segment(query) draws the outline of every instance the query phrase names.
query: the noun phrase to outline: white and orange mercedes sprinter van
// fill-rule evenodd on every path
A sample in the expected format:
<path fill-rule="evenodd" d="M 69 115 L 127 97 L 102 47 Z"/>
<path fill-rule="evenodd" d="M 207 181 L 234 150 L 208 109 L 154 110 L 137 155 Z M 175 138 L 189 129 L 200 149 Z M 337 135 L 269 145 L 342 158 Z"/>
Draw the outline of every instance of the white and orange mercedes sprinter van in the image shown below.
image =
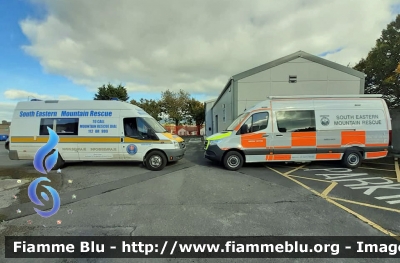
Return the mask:
<path fill-rule="evenodd" d="M 205 142 L 205 158 L 215 161 L 222 162 L 227 170 L 239 170 L 244 163 L 267 162 L 301 162 L 339 160 L 348 168 L 357 168 L 364 159 L 374 159 L 386 157 L 391 146 L 391 120 L 386 102 L 378 95 L 334 95 L 330 96 L 281 96 L 271 97 L 241 114 L 227 129 L 207 138 Z"/>

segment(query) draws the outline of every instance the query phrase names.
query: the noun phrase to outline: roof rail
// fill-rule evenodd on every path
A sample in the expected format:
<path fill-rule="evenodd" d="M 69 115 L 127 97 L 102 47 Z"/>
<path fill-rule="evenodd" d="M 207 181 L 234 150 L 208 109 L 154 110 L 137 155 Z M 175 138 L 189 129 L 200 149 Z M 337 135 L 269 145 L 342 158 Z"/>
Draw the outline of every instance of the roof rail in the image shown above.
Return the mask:
<path fill-rule="evenodd" d="M 296 99 L 297 98 L 381 98 L 382 96 L 382 94 L 361 94 L 357 95 L 304 95 L 284 96 L 267 96 L 267 99 L 271 99 L 290 98 Z"/>

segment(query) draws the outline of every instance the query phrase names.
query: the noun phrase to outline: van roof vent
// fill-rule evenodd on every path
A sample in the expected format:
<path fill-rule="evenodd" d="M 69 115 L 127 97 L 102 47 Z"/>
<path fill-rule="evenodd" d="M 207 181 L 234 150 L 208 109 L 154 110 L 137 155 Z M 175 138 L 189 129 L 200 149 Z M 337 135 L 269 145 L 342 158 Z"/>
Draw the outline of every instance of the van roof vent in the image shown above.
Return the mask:
<path fill-rule="evenodd" d="M 45 103 L 58 103 L 58 100 L 46 100 Z"/>

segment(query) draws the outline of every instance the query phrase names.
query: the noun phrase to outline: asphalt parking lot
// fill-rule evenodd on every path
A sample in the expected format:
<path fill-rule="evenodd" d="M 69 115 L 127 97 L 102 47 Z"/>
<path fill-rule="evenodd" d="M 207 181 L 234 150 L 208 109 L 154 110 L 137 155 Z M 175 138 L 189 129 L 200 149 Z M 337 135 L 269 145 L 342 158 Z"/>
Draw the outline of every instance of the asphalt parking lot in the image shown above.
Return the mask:
<path fill-rule="evenodd" d="M 228 236 L 232 235 L 251 236 L 376 236 L 400 234 L 400 185 L 396 179 L 396 169 L 392 158 L 366 164 L 362 167 L 352 171 L 342 168 L 336 163 L 286 164 L 282 163 L 247 165 L 237 172 L 231 172 L 203 158 L 202 141 L 189 141 L 185 158 L 177 163 L 169 165 L 161 172 L 153 172 L 143 168 L 141 164 L 121 163 L 71 163 L 60 172 L 52 171 L 49 177 L 60 196 L 62 205 L 57 214 L 49 218 L 43 218 L 36 214 L 26 194 L 27 185 L 34 178 L 40 176 L 29 161 L 10 161 L 2 142 L 0 146 L 0 187 L 3 180 L 23 180 L 16 187 L 0 188 L 0 220 L 4 220 L 0 225 L 0 236 L 17 235 L 38 235 L 53 236 L 72 235 L 191 236 Z M 110 258 L 91 262 L 113 262 Z M 1 256 L 4 260 L 4 244 L 1 244 Z M 52 259 L 48 262 L 76 262 Z M 42 259 L 32 260 L 28 262 L 47 262 Z M 24 258 L 9 262 L 27 262 Z M 362 262 L 376 262 L 375 258 Z M 233 262 L 230 260 L 218 260 L 218 262 Z M 132 262 L 128 259 L 117 262 Z M 234 262 L 249 262 L 239 259 Z M 160 259 L 156 262 L 172 261 Z M 347 262 L 360 262 L 356 259 Z"/>

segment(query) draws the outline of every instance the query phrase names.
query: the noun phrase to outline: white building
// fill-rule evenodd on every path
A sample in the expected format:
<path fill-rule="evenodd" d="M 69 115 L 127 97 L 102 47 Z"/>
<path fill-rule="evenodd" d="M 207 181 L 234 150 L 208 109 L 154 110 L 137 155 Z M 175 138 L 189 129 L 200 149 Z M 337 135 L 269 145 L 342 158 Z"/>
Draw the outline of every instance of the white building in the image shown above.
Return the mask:
<path fill-rule="evenodd" d="M 205 103 L 206 118 L 205 122 L 206 128 L 206 136 L 219 132 L 227 128 L 232 121 L 241 113 L 245 110 L 264 100 L 269 96 L 304 95 L 339 95 L 364 94 L 365 74 L 353 69 L 301 51 L 292 54 L 238 74 L 231 77 L 217 99 Z"/>
<path fill-rule="evenodd" d="M 180 130 L 179 128 L 178 135 L 182 136 L 187 135 L 188 135 L 188 131 L 186 129 L 182 128 Z"/>

